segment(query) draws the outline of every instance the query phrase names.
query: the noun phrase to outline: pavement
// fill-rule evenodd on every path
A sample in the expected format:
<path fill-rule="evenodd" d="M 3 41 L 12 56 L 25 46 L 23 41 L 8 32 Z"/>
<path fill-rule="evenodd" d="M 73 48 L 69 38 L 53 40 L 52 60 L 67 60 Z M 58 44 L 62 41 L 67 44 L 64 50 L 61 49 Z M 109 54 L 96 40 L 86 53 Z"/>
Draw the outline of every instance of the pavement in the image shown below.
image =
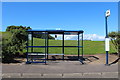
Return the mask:
<path fill-rule="evenodd" d="M 81 65 L 79 61 L 51 61 L 46 65 L 42 63 L 32 64 L 19 63 L 21 64 L 2 64 L 2 77 L 5 78 L 118 78 L 118 64 L 115 64 L 110 66 L 106 66 L 103 64 L 87 64 Z"/>

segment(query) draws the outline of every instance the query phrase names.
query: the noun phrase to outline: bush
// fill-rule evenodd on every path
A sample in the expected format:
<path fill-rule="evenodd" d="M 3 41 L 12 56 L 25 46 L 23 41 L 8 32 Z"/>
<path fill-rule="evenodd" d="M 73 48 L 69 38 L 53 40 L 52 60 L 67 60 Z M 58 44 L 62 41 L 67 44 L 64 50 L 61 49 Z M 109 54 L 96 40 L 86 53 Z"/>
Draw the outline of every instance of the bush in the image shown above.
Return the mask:
<path fill-rule="evenodd" d="M 12 29 L 9 27 L 8 26 L 9 29 L 6 29 L 9 31 L 4 32 L 2 38 L 2 62 L 12 62 L 12 61 L 14 58 L 16 53 L 20 53 L 23 54 L 23 50 L 26 46 L 27 36 L 26 28 L 27 29 L 26 27 L 21 27 L 21 25 L 19 29 L 17 25 L 17 30 L 14 26 L 14 29 Z"/>
<path fill-rule="evenodd" d="M 9 62 L 13 60 L 13 55 L 15 51 L 14 50 L 16 49 L 12 49 L 15 47 L 13 45 L 12 47 L 12 42 L 11 33 L 7 32 L 5 33 L 3 33 L 2 40 L 2 62 Z"/>
<path fill-rule="evenodd" d="M 113 43 L 115 48 L 118 53 L 119 58 L 120 56 L 120 32 L 111 32 L 110 31 L 109 36 L 111 39 L 112 43 Z"/>

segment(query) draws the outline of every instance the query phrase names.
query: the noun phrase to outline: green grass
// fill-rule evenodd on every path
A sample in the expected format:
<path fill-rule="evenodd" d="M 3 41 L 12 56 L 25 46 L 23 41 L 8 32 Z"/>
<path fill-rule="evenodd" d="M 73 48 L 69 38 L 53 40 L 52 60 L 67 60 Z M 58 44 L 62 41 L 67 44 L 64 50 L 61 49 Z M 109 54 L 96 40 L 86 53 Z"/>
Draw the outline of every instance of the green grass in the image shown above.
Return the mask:
<path fill-rule="evenodd" d="M 104 46 L 104 41 L 84 41 L 84 54 L 96 54 L 105 53 Z M 34 46 L 44 46 L 45 40 L 43 39 L 34 38 Z M 62 44 L 62 40 L 49 40 L 49 46 L 61 46 Z M 78 48 L 65 48 L 65 54 L 77 54 L 78 50 Z M 65 46 L 77 46 L 77 41 L 75 40 L 65 40 Z M 49 53 L 62 53 L 62 47 L 60 48 L 57 47 L 53 48 L 49 48 Z M 116 52 L 114 47 L 112 43 L 110 41 L 110 49 L 109 53 L 113 53 Z M 34 48 L 34 51 L 37 52 L 43 52 L 44 54 L 45 49 L 43 48 Z M 30 42 L 29 44 L 31 44 Z"/>

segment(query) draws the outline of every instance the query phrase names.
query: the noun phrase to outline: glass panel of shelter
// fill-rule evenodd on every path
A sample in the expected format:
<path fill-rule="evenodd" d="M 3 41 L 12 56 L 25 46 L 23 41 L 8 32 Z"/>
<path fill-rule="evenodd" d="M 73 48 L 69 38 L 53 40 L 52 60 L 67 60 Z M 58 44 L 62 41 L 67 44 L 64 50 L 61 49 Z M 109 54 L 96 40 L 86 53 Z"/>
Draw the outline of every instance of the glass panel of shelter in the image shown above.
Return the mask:
<path fill-rule="evenodd" d="M 73 60 L 71 59 L 75 60 L 73 59 L 78 59 L 78 34 L 79 36 L 78 32 L 67 32 L 63 33 L 65 34 L 65 43 L 64 41 L 65 49 L 64 47 L 65 58 L 68 59 Z"/>
<path fill-rule="evenodd" d="M 28 39 L 28 60 L 30 61 L 34 61 L 32 60 L 36 61 L 37 59 L 37 61 L 43 59 L 45 59 L 46 55 L 44 54 L 46 54 L 45 43 L 46 37 L 44 38 L 42 37 L 46 36 L 46 33 L 44 32 L 29 32 L 28 37 L 29 41 Z M 41 37 L 41 35 L 42 35 L 42 36 Z"/>
<path fill-rule="evenodd" d="M 54 60 L 59 59 L 63 59 L 62 55 L 63 57 L 63 42 L 62 44 L 63 40 L 62 41 L 63 37 L 62 35 L 64 34 L 54 34 L 56 33 L 52 34 L 52 33 L 47 35 L 54 37 L 54 39 L 48 39 L 48 44 L 47 42 L 48 48 L 47 46 L 48 52 L 47 56 L 48 54 L 47 59 Z M 59 41 L 59 39 L 60 39 L 60 40 Z"/>

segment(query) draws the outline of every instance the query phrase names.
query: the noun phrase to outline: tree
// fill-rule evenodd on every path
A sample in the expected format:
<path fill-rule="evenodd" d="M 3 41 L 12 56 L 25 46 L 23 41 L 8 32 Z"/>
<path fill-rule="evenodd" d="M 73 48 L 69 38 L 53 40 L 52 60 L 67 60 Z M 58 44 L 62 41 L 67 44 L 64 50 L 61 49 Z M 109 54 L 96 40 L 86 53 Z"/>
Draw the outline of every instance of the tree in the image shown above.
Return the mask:
<path fill-rule="evenodd" d="M 109 36 L 111 39 L 112 43 L 113 43 L 116 50 L 120 58 L 120 33 L 116 32 L 111 32 L 110 31 Z"/>
<path fill-rule="evenodd" d="M 32 29 L 30 27 L 22 26 L 18 26 L 10 25 L 12 26 L 8 26 L 6 29 L 6 31 L 14 32 L 12 31 L 16 30 L 25 30 Z"/>
<path fill-rule="evenodd" d="M 120 59 L 120 33 L 118 32 L 111 32 L 110 31 L 109 36 L 111 39 L 112 43 L 113 43 L 116 50 L 118 54 L 118 60 L 117 58 L 114 62 L 110 63 L 110 65 L 113 64 L 117 63 Z"/>

